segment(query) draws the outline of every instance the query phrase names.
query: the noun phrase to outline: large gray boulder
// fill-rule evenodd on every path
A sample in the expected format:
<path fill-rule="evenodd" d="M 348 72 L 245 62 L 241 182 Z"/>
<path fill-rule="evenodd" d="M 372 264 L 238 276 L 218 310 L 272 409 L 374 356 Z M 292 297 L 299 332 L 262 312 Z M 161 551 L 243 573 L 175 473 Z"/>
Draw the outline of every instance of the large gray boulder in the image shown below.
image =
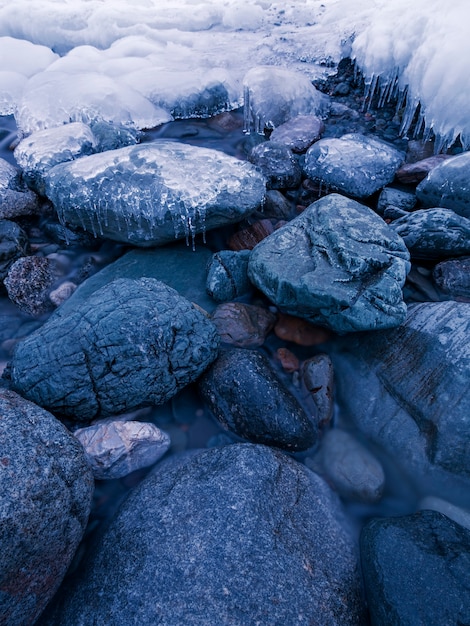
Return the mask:
<path fill-rule="evenodd" d="M 406 307 L 403 301 L 402 289 L 409 267 L 409 254 L 403 241 L 386 223 L 369 208 L 338 194 L 330 194 L 311 205 L 299 216 L 267 237 L 254 248 L 250 257 L 248 273 L 253 283 L 284 312 L 304 318 L 315 324 L 328 327 L 340 333 L 398 326 L 406 317 Z"/>
<path fill-rule="evenodd" d="M 130 411 L 140 407 L 160 404 L 171 398 L 183 387 L 196 379 L 217 356 L 218 333 L 207 317 L 173 289 L 152 278 L 117 279 L 94 293 L 74 310 L 62 314 L 60 309 L 37 331 L 18 344 L 13 355 L 10 374 L 12 387 L 29 399 L 59 415 L 83 422 L 97 418 Z"/>
<path fill-rule="evenodd" d="M 363 610 L 354 543 L 344 525 L 344 518 L 339 502 L 324 482 L 304 466 L 276 450 L 253 444 L 236 444 L 205 451 L 177 464 L 162 468 L 143 482 L 125 502 L 76 582 L 61 595 L 41 624 L 74 626 L 97 623 L 112 626 L 127 624 L 178 626 L 213 626 L 217 624 L 244 626 L 284 626 L 292 624 L 311 623 L 344 626 L 363 624 Z"/>
<path fill-rule="evenodd" d="M 223 225 L 238 222 L 261 206 L 265 192 L 265 180 L 253 165 L 217 151 L 159 139 L 152 143 L 126 147 L 93 155 L 58 165 L 50 170 L 46 177 L 46 194 L 53 203 L 62 222 L 85 228 L 94 234 L 144 247 L 158 246 L 181 238 L 192 238 L 198 233 Z"/>
<path fill-rule="evenodd" d="M 470 531 L 440 513 L 427 510 L 400 518 L 374 519 L 363 529 L 361 537 L 361 559 L 372 626 L 413 626 L 421 624 L 428 626 L 470 624 Z"/>
<path fill-rule="evenodd" d="M 470 362 L 468 356 L 468 336 L 470 329 L 470 303 L 448 302 L 426 303 L 411 306 L 405 323 L 397 329 L 355 336 L 342 341 L 336 350 L 331 352 L 336 374 L 336 398 L 342 415 L 353 422 L 368 438 L 391 454 L 398 465 L 420 488 L 468 505 L 468 487 L 470 480 L 470 394 L 468 382 L 470 378 Z"/>
<path fill-rule="evenodd" d="M 305 158 L 304 171 L 309 178 L 320 181 L 333 190 L 342 192 L 348 195 L 359 199 L 368 197 L 394 180 L 395 172 L 404 160 L 404 154 L 385 142 L 361 134 L 351 133 L 338 138 L 328 138 L 322 139 L 312 145 L 307 152 Z"/>
<path fill-rule="evenodd" d="M 81 444 L 49 413 L 11 391 L 1 389 L 0 394 L 0 602 L 0 623 L 5 626 L 15 626 L 34 623 L 61 583 L 83 535 L 89 514 L 94 483 Z"/>
<path fill-rule="evenodd" d="M 442 162 L 431 170 L 426 177 L 418 186 L 416 190 L 416 194 L 423 205 L 427 207 L 443 207 L 451 209 L 458 214 L 464 217 L 470 218 L 470 180 L 469 176 L 470 160 L 470 152 L 465 152 L 461 154 L 447 159 Z"/>

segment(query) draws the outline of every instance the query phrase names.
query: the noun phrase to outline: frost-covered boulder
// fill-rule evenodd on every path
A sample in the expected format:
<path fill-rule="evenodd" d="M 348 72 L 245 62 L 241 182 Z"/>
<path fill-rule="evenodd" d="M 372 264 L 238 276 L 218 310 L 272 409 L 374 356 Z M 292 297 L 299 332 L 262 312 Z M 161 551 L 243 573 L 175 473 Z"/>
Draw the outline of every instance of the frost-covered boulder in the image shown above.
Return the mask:
<path fill-rule="evenodd" d="M 214 150 L 163 140 L 129 147 L 94 155 L 72 162 L 59 165 L 50 170 L 46 178 L 46 193 L 53 203 L 62 221 L 79 226 L 99 235 L 145 247 L 160 245 L 226 224 L 237 222 L 257 209 L 262 203 L 265 192 L 265 179 L 252 165 Z"/>
<path fill-rule="evenodd" d="M 422 204 L 427 207 L 443 207 L 451 209 L 458 214 L 470 218 L 470 179 L 469 175 L 470 165 L 470 152 L 465 152 L 461 154 L 445 160 L 431 170 L 426 177 L 418 186 L 416 190 L 417 195 Z"/>
<path fill-rule="evenodd" d="M 84 533 L 90 509 L 93 490 L 93 478 L 86 462 L 82 446 L 51 414 L 14 393 L 3 389 L 0 393 L 0 447 L 1 451 L 0 512 L 0 622 L 6 626 L 34 623 L 61 583 Z"/>
<path fill-rule="evenodd" d="M 457 214 L 452 209 L 438 208 L 414 211 L 392 222 L 390 226 L 396 233 L 402 237 L 413 258 L 438 259 L 470 253 L 470 220 Z"/>
<path fill-rule="evenodd" d="M 24 178 L 28 185 L 40 194 L 44 195 L 44 176 L 49 169 L 59 163 L 70 161 L 85 155 L 91 154 L 96 150 L 97 142 L 89 127 L 81 122 L 77 122 L 39 131 L 20 141 L 14 152 L 15 159 L 22 170 Z"/>
<path fill-rule="evenodd" d="M 419 624 L 435 625 L 452 624 L 468 624 L 470 619 L 470 531 L 438 512 L 427 510 L 415 514 L 396 518 L 373 519 L 364 528 L 361 535 L 361 559 L 367 598 L 372 624 L 406 625 Z"/>
<path fill-rule="evenodd" d="M 245 124 L 246 130 L 254 130 L 258 132 L 263 132 L 265 128 L 273 129 L 293 118 L 300 115 L 322 115 L 327 109 L 327 98 L 313 86 L 308 77 L 303 74 L 288 69 L 275 66 L 262 66 L 251 68 L 243 79 L 244 91 Z"/>
<path fill-rule="evenodd" d="M 60 309 L 37 331 L 18 344 L 12 357 L 10 377 L 13 388 L 29 399 L 61 416 L 66 416 L 79 422 L 88 422 L 95 418 L 126 412 L 140 407 L 163 403 L 200 375 L 217 356 L 218 336 L 215 328 L 205 315 L 174 290 L 155 279 L 142 278 L 137 280 L 117 279 L 94 293 L 79 306 L 64 313 Z"/>
<path fill-rule="evenodd" d="M 233 444 L 197 453 L 150 476 L 133 491 L 109 527 L 72 587 L 59 593 L 43 622 L 48 625 L 111 624 L 164 624 L 168 626 L 193 626 L 225 624 L 273 626 L 302 623 L 361 625 L 365 620 L 354 540 L 348 531 L 339 501 L 318 476 L 280 451 L 253 444 Z"/>
<path fill-rule="evenodd" d="M 34 214 L 39 211 L 38 198 L 31 190 L 29 190 L 21 178 L 21 174 L 19 170 L 5 160 L 0 157 L 0 219 L 14 219 L 18 217 Z"/>
<path fill-rule="evenodd" d="M 308 416 L 300 404 L 275 375 L 266 358 L 256 350 L 231 349 L 221 353 L 219 357 L 204 375 L 199 384 L 200 391 L 216 418 L 224 428 L 252 442 L 275 446 L 292 451 L 307 449 L 315 443 L 318 433 L 315 416 Z"/>
<path fill-rule="evenodd" d="M 404 160 L 404 154 L 385 142 L 361 134 L 350 133 L 338 138 L 328 138 L 322 139 L 312 145 L 307 152 L 305 158 L 304 171 L 309 178 L 320 181 L 333 190 L 343 192 L 348 195 L 357 198 L 366 198 L 393 181 L 396 171 Z"/>
<path fill-rule="evenodd" d="M 270 141 L 259 144 L 252 149 L 248 156 L 249 161 L 257 166 L 266 178 L 268 189 L 291 189 L 296 187 L 300 184 L 302 171 L 298 161 L 293 154 L 289 147 Z"/>
<path fill-rule="evenodd" d="M 470 395 L 468 382 L 470 378 L 470 363 L 468 357 L 468 334 L 470 330 L 470 304 L 449 301 L 413 305 L 404 324 L 398 328 L 351 338 L 330 354 L 335 365 L 336 397 L 341 411 L 370 439 L 387 450 L 403 470 L 427 490 L 431 478 L 434 492 L 450 498 L 455 497 L 459 476 L 466 484 L 465 492 L 468 503 L 468 485 L 470 478 Z"/>
<path fill-rule="evenodd" d="M 311 205 L 299 216 L 270 235 L 256 246 L 250 256 L 248 274 L 253 283 L 284 312 L 306 319 L 315 324 L 328 327 L 340 333 L 352 331 L 368 330 L 398 326 L 406 317 L 406 307 L 403 301 L 402 290 L 409 266 L 409 254 L 403 241 L 386 223 L 369 208 L 338 194 L 330 194 Z"/>

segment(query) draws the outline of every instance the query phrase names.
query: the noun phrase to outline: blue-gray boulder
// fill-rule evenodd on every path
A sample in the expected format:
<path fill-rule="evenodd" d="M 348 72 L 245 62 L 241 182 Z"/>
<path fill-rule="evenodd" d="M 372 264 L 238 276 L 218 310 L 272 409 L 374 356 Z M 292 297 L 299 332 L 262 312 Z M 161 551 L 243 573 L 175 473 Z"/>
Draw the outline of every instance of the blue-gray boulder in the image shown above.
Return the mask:
<path fill-rule="evenodd" d="M 163 140 L 127 147 L 93 155 L 58 165 L 50 170 L 46 177 L 46 194 L 52 202 L 62 222 L 81 227 L 93 234 L 143 247 L 153 247 L 184 238 L 193 238 L 196 234 L 220 226 L 238 222 L 261 206 L 265 192 L 265 180 L 253 165 L 215 150 Z"/>
<path fill-rule="evenodd" d="M 234 251 L 228 250 L 221 250 L 213 255 L 207 267 L 207 277 L 206 286 L 208 294 L 218 302 L 226 302 L 248 293 L 252 290 L 252 285 L 248 277 L 248 263 L 251 252 L 247 250 Z"/>
<path fill-rule="evenodd" d="M 333 190 L 342 192 L 349 196 L 360 199 L 370 196 L 391 182 L 395 178 L 395 173 L 404 160 L 404 154 L 385 142 L 361 134 L 350 133 L 338 138 L 328 138 L 322 139 L 312 145 L 307 152 L 305 158 L 304 171 L 309 178 L 319 181 Z"/>
<path fill-rule="evenodd" d="M 204 314 L 170 287 L 152 278 L 118 279 L 95 292 L 78 307 L 62 314 L 60 309 L 39 329 L 18 344 L 12 357 L 10 373 L 12 387 L 24 396 L 60 416 L 83 422 L 165 402 L 202 373 L 217 356 L 218 334 L 215 327 Z"/>
<path fill-rule="evenodd" d="M 297 159 L 293 154 L 290 148 L 280 143 L 276 143 L 272 141 L 267 141 L 256 146 L 251 150 L 248 156 L 249 161 L 255 165 L 263 174 L 266 179 L 268 189 L 290 189 L 298 187 L 301 180 L 302 171 Z"/>
<path fill-rule="evenodd" d="M 416 190 L 416 194 L 423 205 L 427 207 L 443 207 L 451 209 L 456 213 L 464 217 L 470 218 L 470 180 L 469 176 L 470 160 L 470 152 L 464 152 L 441 162 L 428 173 L 426 177 L 418 186 Z"/>
<path fill-rule="evenodd" d="M 90 509 L 94 483 L 82 446 L 51 414 L 14 393 L 3 389 L 0 394 L 0 623 L 4 626 L 15 626 L 34 623 L 61 583 L 84 533 Z"/>
<path fill-rule="evenodd" d="M 314 324 L 328 327 L 340 333 L 398 326 L 406 317 L 406 307 L 403 301 L 402 289 L 409 267 L 409 254 L 403 241 L 386 223 L 369 208 L 338 194 L 330 194 L 309 206 L 302 214 L 261 241 L 251 252 L 248 270 L 249 279 L 274 303 L 284 312 L 306 319 Z"/>
<path fill-rule="evenodd" d="M 322 480 L 304 466 L 277 450 L 255 444 L 234 444 L 197 453 L 175 464 L 164 465 L 135 489 L 120 510 L 74 584 L 60 594 L 40 626 L 92 624 L 115 626 L 126 624 L 185 626 L 237 625 L 282 626 L 305 623 L 350 626 L 365 623 L 354 543 L 344 525 L 344 516 L 338 500 Z"/>
<path fill-rule="evenodd" d="M 415 626 L 419 624 L 430 626 L 441 626 L 445 624 L 461 625 L 470 623 L 470 531 L 438 512 L 427 510 L 415 514 L 398 518 L 373 519 L 363 530 L 361 536 L 361 560 L 372 626 Z"/>

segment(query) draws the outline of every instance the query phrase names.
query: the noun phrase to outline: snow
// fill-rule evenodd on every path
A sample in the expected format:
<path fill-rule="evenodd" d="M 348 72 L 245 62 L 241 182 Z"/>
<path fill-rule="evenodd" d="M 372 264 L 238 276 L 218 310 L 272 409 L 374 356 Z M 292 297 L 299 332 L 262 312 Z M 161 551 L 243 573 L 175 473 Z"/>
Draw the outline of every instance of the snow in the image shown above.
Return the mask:
<path fill-rule="evenodd" d="M 82 86 L 88 84 L 85 95 L 76 105 L 83 106 L 85 97 L 91 100 L 93 113 L 100 117 L 100 106 L 104 105 L 103 119 L 116 119 L 137 127 L 158 121 L 161 105 L 168 116 L 173 109 L 192 116 L 192 105 L 204 115 L 203 107 L 193 104 L 217 83 L 216 91 L 225 87 L 226 102 L 219 101 L 215 108 L 232 108 L 243 103 L 243 80 L 248 71 L 261 66 L 272 65 L 303 73 L 310 80 L 326 74 L 344 56 L 351 55 L 364 74 L 371 90 L 379 89 L 385 99 L 395 90 L 406 94 L 403 132 L 407 133 L 418 104 L 426 131 L 437 134 L 439 147 L 448 145 L 460 134 L 465 147 L 470 146 L 470 93 L 467 60 L 470 50 L 470 40 L 466 32 L 468 0 L 455 0 L 447 4 L 433 0 L 272 0 L 115 0 L 111 3 L 95 0 L 0 0 L 0 70 L 1 74 L 0 115 L 20 110 L 23 133 L 72 120 L 90 118 L 90 110 L 80 117 L 75 109 L 70 116 L 54 113 L 54 105 L 48 104 L 41 118 L 40 111 L 47 99 L 54 100 L 58 87 L 69 96 L 63 106 L 68 106 L 77 93 L 74 83 L 79 75 Z M 45 87 L 35 107 L 38 85 L 49 83 L 46 74 L 60 72 L 61 78 L 48 93 Z M 110 109 L 110 97 L 118 100 L 115 114 Z"/>

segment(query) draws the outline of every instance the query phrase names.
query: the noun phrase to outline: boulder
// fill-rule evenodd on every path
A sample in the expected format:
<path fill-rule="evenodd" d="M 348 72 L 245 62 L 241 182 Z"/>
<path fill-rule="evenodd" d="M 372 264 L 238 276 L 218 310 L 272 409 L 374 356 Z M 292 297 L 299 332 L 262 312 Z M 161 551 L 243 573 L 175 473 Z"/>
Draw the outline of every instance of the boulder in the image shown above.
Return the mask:
<path fill-rule="evenodd" d="M 221 250 L 213 255 L 207 267 L 207 278 L 206 287 L 208 294 L 218 302 L 225 302 L 250 292 L 252 288 L 251 282 L 249 281 L 247 273 L 250 250 L 233 251 L 229 250 Z"/>
<path fill-rule="evenodd" d="M 164 624 L 168 626 L 213 626 L 219 624 L 274 626 L 302 623 L 360 625 L 365 622 L 354 542 L 345 526 L 344 515 L 337 499 L 318 476 L 280 451 L 254 444 L 234 444 L 199 452 L 170 465 L 164 464 L 135 489 L 120 510 L 72 587 L 60 594 L 41 625 L 118 624 Z"/>
<path fill-rule="evenodd" d="M 465 152 L 455 156 L 444 160 L 431 170 L 423 181 L 417 186 L 416 193 L 418 198 L 425 207 L 442 207 L 451 209 L 456 213 L 464 217 L 470 218 L 470 183 L 468 174 L 470 165 L 470 152 Z"/>
<path fill-rule="evenodd" d="M 143 247 L 159 246 L 177 239 L 192 238 L 197 234 L 216 227 L 237 222 L 258 209 L 263 200 L 265 192 L 265 179 L 252 165 L 214 150 L 165 140 L 127 147 L 85 157 L 75 161 L 57 165 L 49 171 L 46 177 L 46 194 L 53 203 L 62 222 L 82 227 L 93 234 Z"/>
<path fill-rule="evenodd" d="M 377 212 L 383 216 L 387 208 L 392 207 L 407 212 L 412 211 L 416 205 L 417 199 L 415 194 L 391 187 L 385 187 L 380 193 L 377 204 Z"/>
<path fill-rule="evenodd" d="M 398 326 L 406 317 L 406 307 L 403 301 L 402 289 L 409 266 L 409 254 L 403 241 L 386 223 L 369 208 L 338 194 L 331 194 L 314 203 L 296 218 L 271 234 L 254 248 L 250 257 L 248 273 L 250 279 L 281 311 L 306 319 L 314 324 L 325 326 L 340 333 Z"/>
<path fill-rule="evenodd" d="M 399 518 L 372 519 L 363 530 L 361 537 L 361 558 L 371 622 L 375 626 L 412 626 L 419 624 L 438 626 L 445 624 L 466 624 L 470 622 L 470 531 L 441 514 L 433 511 L 422 511 L 415 514 Z"/>
<path fill-rule="evenodd" d="M 324 125 L 321 119 L 314 115 L 299 115 L 291 119 L 273 130 L 270 136 L 270 141 L 285 145 L 296 153 L 301 153 L 306 151 L 312 143 L 319 140 L 324 129 Z"/>
<path fill-rule="evenodd" d="M 435 266 L 432 273 L 433 279 L 438 288 L 453 299 L 465 298 L 470 299 L 470 257 L 463 257 L 461 258 L 444 260 Z"/>
<path fill-rule="evenodd" d="M 370 196 L 394 180 L 396 171 L 404 160 L 404 155 L 391 145 L 376 139 L 356 133 L 350 133 L 338 138 L 327 138 L 319 140 L 310 147 L 305 156 L 304 171 L 309 178 L 320 181 L 333 190 L 342 192 L 349 196 L 360 199 Z"/>
<path fill-rule="evenodd" d="M 29 190 L 21 177 L 20 170 L 12 165 L 4 159 L 0 158 L 0 219 L 14 219 L 18 217 L 31 215 L 39 213 L 40 209 L 36 194 Z"/>
<path fill-rule="evenodd" d="M 0 389 L 0 541 L 2 548 L 0 552 L 0 622 L 6 626 L 17 626 L 21 624 L 33 624 L 57 590 L 70 564 L 84 533 L 90 509 L 94 483 L 82 447 L 60 422 L 49 413 L 11 391 Z"/>
<path fill-rule="evenodd" d="M 259 168 L 266 179 L 268 189 L 292 189 L 299 186 L 301 179 L 302 171 L 298 161 L 290 149 L 290 148 L 280 143 L 276 143 L 271 140 L 260 144 L 254 147 L 250 152 L 248 156 L 248 160 Z"/>
<path fill-rule="evenodd" d="M 28 256 L 19 259 L 11 265 L 4 282 L 9 298 L 24 312 L 35 317 L 45 314 L 53 308 L 53 303 L 48 296 L 62 273 L 59 264 L 55 261 L 46 257 Z"/>
<path fill-rule="evenodd" d="M 18 344 L 12 358 L 10 375 L 13 388 L 29 399 L 59 415 L 81 422 L 126 412 L 142 407 L 164 403 L 203 372 L 217 355 L 218 333 L 207 317 L 173 289 L 152 278 L 117 279 L 94 293 L 77 307 L 64 313 L 59 308 L 41 328 Z"/>

